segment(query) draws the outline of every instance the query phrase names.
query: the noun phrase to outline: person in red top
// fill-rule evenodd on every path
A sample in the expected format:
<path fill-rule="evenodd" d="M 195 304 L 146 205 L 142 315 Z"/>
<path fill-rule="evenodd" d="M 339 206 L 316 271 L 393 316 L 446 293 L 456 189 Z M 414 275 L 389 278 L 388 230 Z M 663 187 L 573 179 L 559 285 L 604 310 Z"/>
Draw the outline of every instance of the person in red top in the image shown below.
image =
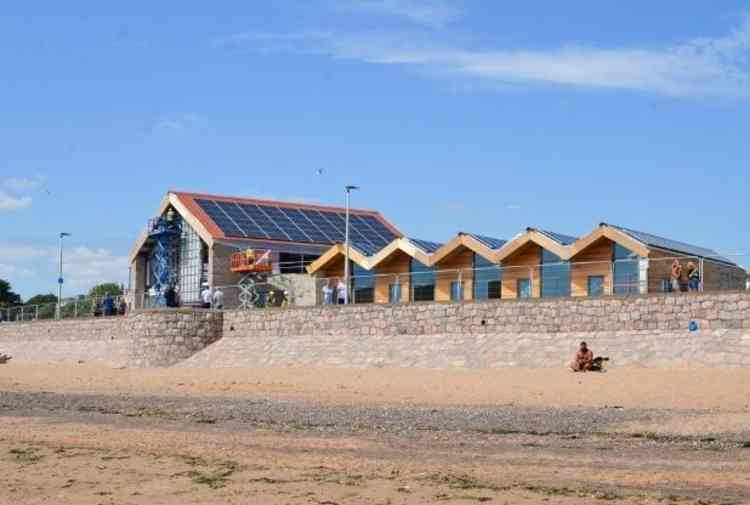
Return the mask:
<path fill-rule="evenodd" d="M 570 363 L 570 368 L 575 372 L 584 372 L 591 370 L 594 357 L 593 353 L 587 346 L 586 342 L 581 342 L 580 344 L 579 351 L 577 352 L 573 362 Z"/>

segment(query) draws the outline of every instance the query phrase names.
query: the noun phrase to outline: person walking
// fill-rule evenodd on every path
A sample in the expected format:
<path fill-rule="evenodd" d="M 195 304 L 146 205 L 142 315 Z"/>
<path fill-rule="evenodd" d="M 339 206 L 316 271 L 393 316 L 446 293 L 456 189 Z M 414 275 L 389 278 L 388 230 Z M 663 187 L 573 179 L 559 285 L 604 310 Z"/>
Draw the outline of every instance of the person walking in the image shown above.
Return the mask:
<path fill-rule="evenodd" d="M 212 308 L 216 310 L 222 310 L 224 307 L 224 294 L 221 288 L 216 288 L 213 294 L 212 301 Z"/>
<path fill-rule="evenodd" d="M 202 308 L 206 309 L 211 308 L 211 304 L 213 299 L 213 294 L 211 289 L 209 285 L 205 284 L 202 293 L 201 291 L 201 296 Z"/>
<path fill-rule="evenodd" d="M 693 262 L 688 262 L 687 266 L 688 288 L 690 292 L 695 292 L 699 291 L 700 287 L 700 271 Z"/>
<path fill-rule="evenodd" d="M 682 275 L 682 266 L 678 259 L 674 259 L 673 263 L 672 263 L 670 276 L 671 282 L 671 292 L 680 292 L 680 282 Z"/>
<path fill-rule="evenodd" d="M 330 281 L 326 281 L 322 289 L 323 301 L 324 305 L 329 305 L 333 304 L 334 290 L 332 286 L 330 285 Z"/>
<path fill-rule="evenodd" d="M 338 304 L 345 304 L 347 296 L 347 288 L 343 280 L 339 279 L 336 287 L 337 299 Z"/>
<path fill-rule="evenodd" d="M 111 295 L 107 291 L 102 302 L 103 310 L 105 316 L 112 316 L 114 313 L 114 300 Z"/>

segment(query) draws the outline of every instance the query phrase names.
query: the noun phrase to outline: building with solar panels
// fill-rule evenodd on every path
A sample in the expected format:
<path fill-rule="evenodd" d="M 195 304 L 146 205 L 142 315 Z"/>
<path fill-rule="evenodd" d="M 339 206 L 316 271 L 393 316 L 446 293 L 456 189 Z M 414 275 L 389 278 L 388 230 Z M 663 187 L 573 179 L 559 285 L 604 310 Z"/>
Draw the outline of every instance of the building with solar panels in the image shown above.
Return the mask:
<path fill-rule="evenodd" d="M 747 275 L 744 269 L 731 260 L 710 249 L 619 226 L 603 223 L 590 233 L 580 237 L 531 227 L 509 240 L 473 233 L 460 233 L 445 244 L 403 237 L 398 238 L 377 252 L 352 242 L 350 253 L 354 275 L 351 290 L 354 302 L 397 303 L 413 301 L 457 301 L 489 299 L 541 298 L 644 294 L 674 290 L 672 279 L 672 266 L 676 260 L 682 268 L 678 290 L 688 289 L 687 270 L 692 267 L 699 273 L 699 291 L 745 289 Z M 308 272 L 324 283 L 343 274 L 344 247 L 336 244 L 308 267 Z"/>
<path fill-rule="evenodd" d="M 232 254 L 250 249 L 267 252 L 275 274 L 284 274 L 310 280 L 305 268 L 336 244 L 343 243 L 345 235 L 345 209 L 335 207 L 169 191 L 155 216 L 130 253 L 130 290 L 136 293 L 162 291 L 169 285 L 178 289 L 183 304 L 198 304 L 203 286 L 234 286 L 241 280 L 243 274 L 232 270 Z M 369 254 L 381 250 L 403 234 L 377 211 L 352 209 L 350 213 L 350 232 L 352 241 Z"/>

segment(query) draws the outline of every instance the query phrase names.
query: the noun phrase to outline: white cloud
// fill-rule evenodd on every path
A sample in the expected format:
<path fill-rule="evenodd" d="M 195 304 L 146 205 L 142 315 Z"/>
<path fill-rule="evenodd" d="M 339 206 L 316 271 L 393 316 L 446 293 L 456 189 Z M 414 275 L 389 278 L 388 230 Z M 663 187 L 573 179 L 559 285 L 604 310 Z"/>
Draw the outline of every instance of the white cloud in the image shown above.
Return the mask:
<path fill-rule="evenodd" d="M 64 250 L 64 261 L 65 292 L 69 295 L 86 292 L 95 285 L 105 282 L 127 283 L 128 267 L 127 257 L 114 254 L 109 249 L 77 246 Z M 19 279 L 35 278 L 34 285 L 48 278 L 50 286 L 56 286 L 58 262 L 58 246 L 43 246 L 20 243 L 5 243 L 0 246 L 0 278 L 7 278 L 16 288 Z"/>
<path fill-rule="evenodd" d="M 46 181 L 45 177 L 38 175 L 31 177 L 13 177 L 9 178 L 4 181 L 4 186 L 17 193 L 23 193 L 33 191 L 42 187 Z"/>
<path fill-rule="evenodd" d="M 508 49 L 467 49 L 450 45 L 441 40 L 419 38 L 412 34 L 367 34 L 339 35 L 317 32 L 304 32 L 295 34 L 243 33 L 223 39 L 225 46 L 263 52 L 282 51 L 325 55 L 332 58 L 353 60 L 382 65 L 397 65 L 420 68 L 498 83 L 540 83 L 595 88 L 625 89 L 675 96 L 717 96 L 750 97 L 750 16 L 736 29 L 722 37 L 693 39 L 680 44 L 655 48 L 641 47 L 602 48 L 589 45 L 569 44 L 546 50 Z"/>
<path fill-rule="evenodd" d="M 88 289 L 99 283 L 108 282 L 127 283 L 128 261 L 127 256 L 118 256 L 106 249 L 101 248 L 95 249 L 79 245 L 64 255 L 64 268 L 67 286 L 82 289 Z"/>
<path fill-rule="evenodd" d="M 35 274 L 31 269 L 22 267 L 16 265 L 4 263 L 0 263 L 0 278 L 8 279 L 9 278 L 26 278 L 31 277 Z"/>
<path fill-rule="evenodd" d="M 433 0 L 351 0 L 349 1 L 336 1 L 334 5 L 340 8 L 355 10 L 371 13 L 402 17 L 417 23 L 436 28 L 441 27 L 457 19 L 461 14 L 461 10 L 444 2 Z"/>
<path fill-rule="evenodd" d="M 194 114 L 183 114 L 173 117 L 161 118 L 154 123 L 153 130 L 174 133 L 183 133 L 195 126 L 198 121 L 198 116 Z"/>
<path fill-rule="evenodd" d="M 15 196 L 11 194 L 4 191 L 0 190 L 0 211 L 7 210 L 16 210 L 20 209 L 27 208 L 32 205 L 32 198 L 27 196 Z"/>

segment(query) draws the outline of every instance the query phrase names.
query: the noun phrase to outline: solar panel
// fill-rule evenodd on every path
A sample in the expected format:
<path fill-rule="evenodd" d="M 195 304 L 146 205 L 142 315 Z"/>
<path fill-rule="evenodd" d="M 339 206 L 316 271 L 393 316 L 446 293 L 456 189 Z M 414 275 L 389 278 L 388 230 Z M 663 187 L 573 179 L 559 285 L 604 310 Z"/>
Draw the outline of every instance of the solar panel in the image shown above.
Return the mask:
<path fill-rule="evenodd" d="M 312 241 L 312 239 L 299 228 L 295 224 L 282 210 L 277 207 L 271 206 L 259 206 L 271 220 L 293 241 Z"/>
<path fill-rule="evenodd" d="M 714 250 L 697 246 L 647 233 L 634 230 L 614 225 L 610 225 L 643 243 L 650 246 L 705 258 L 711 258 L 728 263 L 733 264 L 735 263 L 720 255 Z"/>
<path fill-rule="evenodd" d="M 345 237 L 345 232 L 343 227 L 339 227 L 336 221 L 332 221 L 324 214 L 328 214 L 315 210 L 308 210 L 302 209 L 301 212 L 305 214 L 321 231 L 331 238 L 332 242 L 343 242 Z"/>
<path fill-rule="evenodd" d="M 237 227 L 242 231 L 244 235 L 252 237 L 265 237 L 266 235 L 264 231 L 253 221 L 247 216 L 239 206 L 232 202 L 216 202 L 216 203 Z"/>
<path fill-rule="evenodd" d="M 367 256 L 371 256 L 377 253 L 381 248 L 376 247 L 369 243 L 365 243 L 356 241 L 352 241 L 351 246 Z"/>
<path fill-rule="evenodd" d="M 377 245 L 366 232 L 365 233 L 354 219 L 350 219 L 350 225 L 349 229 L 350 233 L 350 240 L 369 244 L 370 247 L 377 247 Z M 346 218 L 344 213 L 328 213 L 336 216 L 341 224 L 340 225 L 345 229 Z"/>
<path fill-rule="evenodd" d="M 543 230 L 537 230 L 546 235 L 555 241 L 563 245 L 569 245 L 575 242 L 577 238 L 569 235 Z"/>
<path fill-rule="evenodd" d="M 381 232 L 377 230 L 367 221 L 361 216 L 354 214 L 350 217 L 352 217 L 352 222 L 361 227 L 361 231 L 366 232 L 368 237 L 370 241 L 379 246 L 383 247 L 388 244 L 391 240 L 385 237 Z"/>
<path fill-rule="evenodd" d="M 442 244 L 435 242 L 417 239 L 409 238 L 408 240 L 418 247 L 424 251 L 428 253 L 432 253 L 439 249 L 442 245 Z"/>
<path fill-rule="evenodd" d="M 302 210 L 294 208 L 282 208 L 281 210 L 291 219 L 295 222 L 295 224 L 315 242 L 335 242 L 332 238 L 317 226 Z"/>
<path fill-rule="evenodd" d="M 194 200 L 227 237 L 236 237 L 330 244 L 345 242 L 345 215 L 339 211 L 311 208 L 299 208 L 268 204 L 206 199 Z M 375 217 L 351 212 L 350 217 L 350 232 L 352 243 L 356 243 L 359 249 L 368 254 L 372 254 L 381 249 L 395 238 L 396 234 Z"/>
<path fill-rule="evenodd" d="M 232 222 L 223 210 L 217 205 L 215 201 L 205 200 L 197 200 L 197 202 L 221 230 L 224 234 L 242 237 L 246 236 L 236 224 Z"/>
<path fill-rule="evenodd" d="M 495 250 L 502 248 L 507 242 L 506 240 L 494 238 L 482 235 L 476 234 L 468 234 L 470 236 L 478 241 L 490 249 Z"/>
<path fill-rule="evenodd" d="M 239 204 L 243 211 L 267 234 L 268 238 L 276 240 L 291 240 L 288 234 L 284 233 L 284 231 L 272 221 L 268 215 L 259 206 L 252 204 Z"/>

